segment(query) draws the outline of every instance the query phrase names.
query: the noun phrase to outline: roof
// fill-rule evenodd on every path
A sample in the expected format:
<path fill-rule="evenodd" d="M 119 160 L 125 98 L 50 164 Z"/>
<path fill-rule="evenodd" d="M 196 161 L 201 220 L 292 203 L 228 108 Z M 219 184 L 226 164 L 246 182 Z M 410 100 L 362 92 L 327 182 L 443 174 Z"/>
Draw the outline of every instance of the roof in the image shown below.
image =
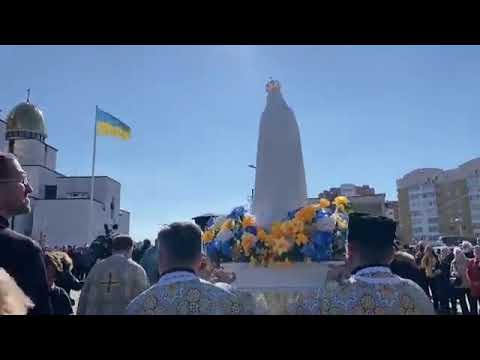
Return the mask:
<path fill-rule="evenodd" d="M 28 167 L 26 166 L 33 167 L 40 167 L 48 170 L 56 174 L 60 178 L 65 178 L 66 176 L 55 170 L 49 168 L 43 165 L 35 164 L 22 164 L 22 167 Z"/>
<path fill-rule="evenodd" d="M 36 201 L 60 201 L 64 200 L 81 201 L 90 201 L 90 198 L 63 198 L 45 199 L 35 198 Z M 106 206 L 104 205 L 106 204 L 101 201 L 94 198 L 93 201 L 100 204 Z"/>
<path fill-rule="evenodd" d="M 18 138 L 30 138 L 34 136 L 42 140 L 47 137 L 47 133 L 43 113 L 37 106 L 28 102 L 22 102 L 15 106 L 8 114 L 6 118 L 7 126 L 7 136 L 10 136 Z"/>
<path fill-rule="evenodd" d="M 97 175 L 93 176 L 97 179 L 98 178 L 106 178 L 120 185 L 121 185 L 120 182 L 119 182 L 112 178 L 108 176 L 95 176 Z M 69 178 L 67 179 L 76 178 L 91 178 L 91 176 L 66 176 L 63 178 Z"/>
<path fill-rule="evenodd" d="M 353 201 L 358 200 L 362 200 L 370 198 L 385 198 L 387 194 L 383 193 L 378 193 L 380 194 L 373 194 L 361 195 L 347 196 L 348 199 Z"/>

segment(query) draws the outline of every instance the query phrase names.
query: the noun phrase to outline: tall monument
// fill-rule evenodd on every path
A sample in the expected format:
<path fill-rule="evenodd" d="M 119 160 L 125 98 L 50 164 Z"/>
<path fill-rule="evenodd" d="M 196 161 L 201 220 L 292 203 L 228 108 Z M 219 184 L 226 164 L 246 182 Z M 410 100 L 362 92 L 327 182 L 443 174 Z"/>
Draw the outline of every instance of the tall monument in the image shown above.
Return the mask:
<path fill-rule="evenodd" d="M 280 81 L 270 80 L 266 85 L 267 98 L 266 107 L 261 117 L 257 150 L 255 186 L 253 209 L 258 225 L 265 228 L 269 227 L 272 223 L 283 220 L 287 216 L 289 211 L 294 210 L 305 205 L 307 197 L 305 174 L 300 136 L 298 127 L 294 113 L 288 106 L 282 95 Z"/>

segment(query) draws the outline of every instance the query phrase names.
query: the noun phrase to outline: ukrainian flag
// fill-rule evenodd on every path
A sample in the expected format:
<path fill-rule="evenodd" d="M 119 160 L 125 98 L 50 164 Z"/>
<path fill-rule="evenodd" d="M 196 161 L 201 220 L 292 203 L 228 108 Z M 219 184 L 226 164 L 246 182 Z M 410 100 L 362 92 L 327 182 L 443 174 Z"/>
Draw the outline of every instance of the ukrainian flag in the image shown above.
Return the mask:
<path fill-rule="evenodd" d="M 125 124 L 117 118 L 106 112 L 97 107 L 96 110 L 96 131 L 97 135 L 106 136 L 112 136 L 120 138 L 123 140 L 128 140 L 131 136 L 131 131 L 130 127 Z"/>

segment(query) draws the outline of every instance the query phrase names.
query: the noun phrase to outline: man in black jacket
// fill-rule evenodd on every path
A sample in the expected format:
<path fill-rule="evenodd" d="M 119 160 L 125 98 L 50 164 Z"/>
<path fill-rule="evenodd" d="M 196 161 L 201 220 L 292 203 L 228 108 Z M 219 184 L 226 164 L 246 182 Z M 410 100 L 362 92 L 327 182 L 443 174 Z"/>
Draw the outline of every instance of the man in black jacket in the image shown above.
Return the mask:
<path fill-rule="evenodd" d="M 31 299 L 35 306 L 28 314 L 52 314 L 52 308 L 49 295 L 44 257 L 40 246 L 31 239 L 10 229 L 8 219 L 13 216 L 30 213 L 31 208 L 28 196 L 33 190 L 28 181 L 25 172 L 13 154 L 0 153 L 0 267 L 5 269 L 27 296 Z"/>

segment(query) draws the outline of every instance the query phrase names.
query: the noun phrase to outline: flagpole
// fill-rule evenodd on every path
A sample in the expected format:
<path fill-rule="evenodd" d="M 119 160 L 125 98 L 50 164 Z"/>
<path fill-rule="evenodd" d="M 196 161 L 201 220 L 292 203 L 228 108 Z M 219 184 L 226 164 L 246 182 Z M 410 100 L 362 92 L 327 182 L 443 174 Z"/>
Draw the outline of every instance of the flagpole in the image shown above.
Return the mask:
<path fill-rule="evenodd" d="M 94 176 L 95 172 L 96 147 L 97 129 L 97 120 L 98 106 L 96 106 L 95 118 L 94 129 L 93 152 L 92 163 L 91 184 L 90 193 L 90 199 L 89 222 L 89 230 L 90 242 L 94 240 L 93 238 L 94 234 L 94 197 L 93 199 L 94 193 L 94 184 L 95 180 Z"/>

